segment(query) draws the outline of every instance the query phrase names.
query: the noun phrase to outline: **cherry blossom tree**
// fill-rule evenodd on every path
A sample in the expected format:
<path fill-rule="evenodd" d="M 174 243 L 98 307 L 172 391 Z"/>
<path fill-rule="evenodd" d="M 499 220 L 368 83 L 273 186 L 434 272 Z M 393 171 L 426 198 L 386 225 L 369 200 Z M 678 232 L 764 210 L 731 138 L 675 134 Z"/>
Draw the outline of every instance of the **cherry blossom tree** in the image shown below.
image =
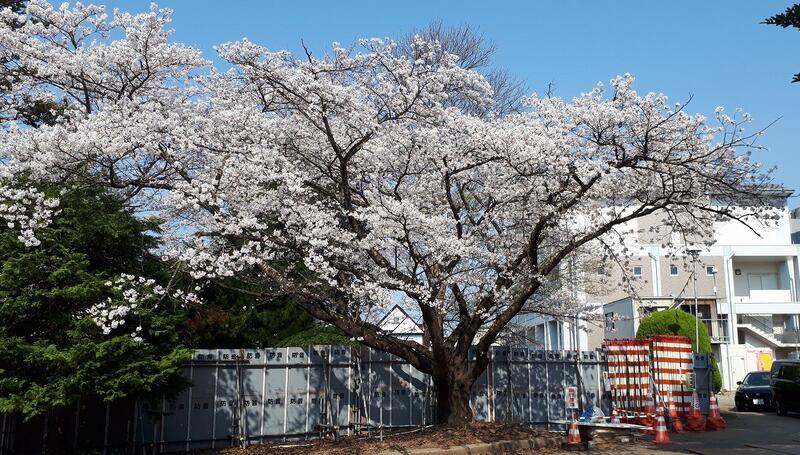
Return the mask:
<path fill-rule="evenodd" d="M 440 421 L 460 424 L 473 418 L 468 403 L 471 386 L 488 364 L 490 347 L 521 310 L 566 315 L 579 307 L 557 282 L 564 265 L 578 250 L 625 258 L 631 221 L 655 213 L 664 213 L 665 224 L 696 236 L 708 231 L 716 220 L 735 219 L 745 223 L 758 214 L 766 176 L 746 153 L 757 134 L 744 133 L 745 114 L 729 117 L 719 109 L 715 125 L 659 94 L 638 95 L 628 74 L 570 100 L 535 94 L 522 100 L 521 110 L 491 115 L 494 96 L 485 76 L 459 65 L 457 56 L 444 52 L 436 41 L 414 40 L 412 52 L 399 52 L 391 40 L 369 39 L 348 47 L 335 44 L 327 54 L 276 52 L 246 40 L 220 45 L 216 52 L 231 68 L 219 71 L 196 50 L 170 41 L 169 12 L 155 7 L 143 14 L 116 13 L 109 21 L 103 7 L 84 5 L 54 7 L 42 0 L 31 0 L 25 17 L 4 10 L 5 22 L 23 22 L 22 27 L 0 29 L 0 51 L 28 69 L 4 99 L 3 110 L 12 112 L 19 97 L 55 100 L 66 106 L 59 122 L 34 129 L 5 121 L 1 137 L 0 216 L 24 226 L 21 235 L 34 246 L 35 232 L 55 209 L 53 201 L 24 196 L 25 179 L 73 181 L 89 174 L 127 196 L 131 204 L 168 220 L 169 255 L 187 265 L 199 280 L 233 276 L 252 281 L 263 294 L 289 296 L 313 316 L 335 326 L 369 346 L 395 354 L 433 377 Z M 375 325 L 380 315 L 398 302 L 422 319 L 427 344 L 396 338 Z"/>

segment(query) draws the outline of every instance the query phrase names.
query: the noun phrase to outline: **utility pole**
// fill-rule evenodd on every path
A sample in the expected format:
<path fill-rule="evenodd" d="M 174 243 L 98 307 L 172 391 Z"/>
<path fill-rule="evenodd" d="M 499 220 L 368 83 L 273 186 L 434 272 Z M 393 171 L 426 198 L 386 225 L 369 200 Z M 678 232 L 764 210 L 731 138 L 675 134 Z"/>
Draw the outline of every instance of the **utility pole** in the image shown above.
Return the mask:
<path fill-rule="evenodd" d="M 578 291 L 578 285 L 577 272 L 574 254 L 570 258 L 570 262 L 572 285 L 572 292 L 575 304 L 577 309 Z M 579 330 L 578 326 L 579 322 L 579 313 L 577 310 L 572 321 L 573 327 L 573 350 L 580 351 L 579 340 Z"/>
<path fill-rule="evenodd" d="M 692 276 L 693 287 L 694 303 L 695 327 L 695 352 L 699 352 L 699 320 L 697 286 L 697 259 L 700 251 L 699 247 L 691 246 L 687 248 L 692 257 L 692 263 L 693 267 Z"/>

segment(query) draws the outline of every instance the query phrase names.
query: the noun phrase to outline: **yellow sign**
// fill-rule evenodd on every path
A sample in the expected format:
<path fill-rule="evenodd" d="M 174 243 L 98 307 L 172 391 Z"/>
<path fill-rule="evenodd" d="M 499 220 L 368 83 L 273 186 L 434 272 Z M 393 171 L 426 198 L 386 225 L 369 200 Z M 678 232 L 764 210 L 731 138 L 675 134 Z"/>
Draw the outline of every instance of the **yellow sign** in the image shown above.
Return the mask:
<path fill-rule="evenodd" d="M 773 358 L 771 352 L 760 352 L 758 355 L 758 359 L 759 367 L 760 371 L 769 371 L 771 368 L 773 362 Z"/>

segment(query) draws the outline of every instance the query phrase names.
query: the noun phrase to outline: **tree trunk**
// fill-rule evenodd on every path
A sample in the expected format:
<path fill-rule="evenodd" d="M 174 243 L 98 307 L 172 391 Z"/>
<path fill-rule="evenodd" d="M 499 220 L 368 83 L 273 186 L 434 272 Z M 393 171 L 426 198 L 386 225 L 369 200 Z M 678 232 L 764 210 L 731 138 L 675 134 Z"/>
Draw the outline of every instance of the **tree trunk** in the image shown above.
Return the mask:
<path fill-rule="evenodd" d="M 470 406 L 470 400 L 471 388 L 474 380 L 466 364 L 458 362 L 449 362 L 434 366 L 432 377 L 436 395 L 436 423 L 457 426 L 463 425 L 474 420 L 473 412 Z"/>

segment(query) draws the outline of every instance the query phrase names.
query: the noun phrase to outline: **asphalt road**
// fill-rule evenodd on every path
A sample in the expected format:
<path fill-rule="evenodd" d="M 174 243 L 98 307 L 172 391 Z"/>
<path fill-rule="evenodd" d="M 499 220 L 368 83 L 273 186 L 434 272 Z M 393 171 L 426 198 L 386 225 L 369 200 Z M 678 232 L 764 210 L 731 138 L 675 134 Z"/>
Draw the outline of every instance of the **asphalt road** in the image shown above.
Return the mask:
<path fill-rule="evenodd" d="M 723 415 L 727 423 L 727 430 L 714 432 L 670 434 L 673 444 L 666 446 L 656 446 L 648 441 L 632 447 L 619 446 L 616 450 L 604 450 L 596 453 L 609 454 L 659 454 L 690 453 L 705 455 L 751 455 L 755 454 L 772 455 L 800 455 L 800 414 L 791 414 L 785 417 L 777 416 L 773 411 L 755 412 L 739 412 L 735 410 L 732 393 L 718 396 Z"/>

